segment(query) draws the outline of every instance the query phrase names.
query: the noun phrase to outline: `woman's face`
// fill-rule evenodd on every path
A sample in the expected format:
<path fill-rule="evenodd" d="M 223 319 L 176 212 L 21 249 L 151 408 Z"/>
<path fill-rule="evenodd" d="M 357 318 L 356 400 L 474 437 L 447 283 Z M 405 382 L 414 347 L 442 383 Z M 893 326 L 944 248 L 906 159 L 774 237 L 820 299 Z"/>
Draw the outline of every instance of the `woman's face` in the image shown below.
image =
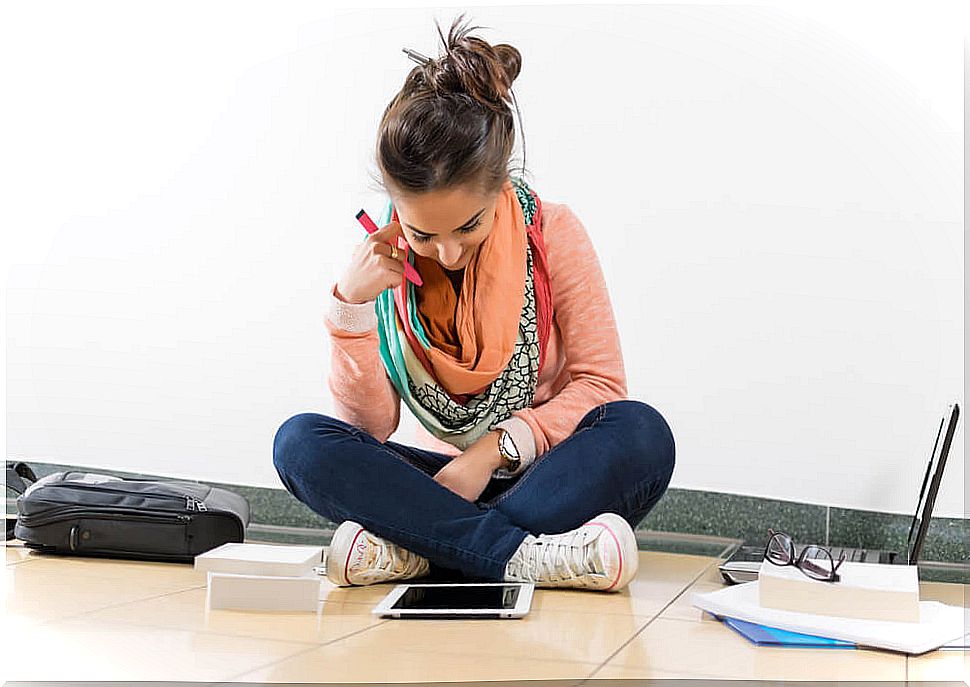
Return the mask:
<path fill-rule="evenodd" d="M 479 246 L 489 235 L 493 227 L 496 206 L 499 195 L 483 196 L 462 187 L 431 192 L 393 200 L 408 244 L 418 255 L 435 260 L 446 270 L 456 270 L 464 268 L 474 255 Z"/>

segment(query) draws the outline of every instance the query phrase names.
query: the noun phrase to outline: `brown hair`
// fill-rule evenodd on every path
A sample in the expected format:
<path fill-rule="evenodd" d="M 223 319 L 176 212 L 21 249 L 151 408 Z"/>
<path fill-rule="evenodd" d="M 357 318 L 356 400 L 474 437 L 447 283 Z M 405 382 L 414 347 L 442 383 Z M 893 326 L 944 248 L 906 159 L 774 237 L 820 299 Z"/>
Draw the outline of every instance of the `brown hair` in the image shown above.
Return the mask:
<path fill-rule="evenodd" d="M 375 151 L 380 177 L 374 179 L 385 192 L 407 196 L 442 189 L 464 186 L 483 195 L 498 193 L 514 168 L 510 158 L 515 139 L 515 129 L 512 111 L 508 104 L 511 86 L 521 69 L 521 53 L 509 44 L 491 45 L 478 37 L 466 35 L 475 27 L 458 28 L 463 13 L 453 22 L 446 41 L 438 25 L 438 33 L 445 47 L 445 56 L 415 66 L 408 75 L 403 86 L 386 107 L 379 126 Z M 522 175 L 524 171 L 524 141 Z"/>

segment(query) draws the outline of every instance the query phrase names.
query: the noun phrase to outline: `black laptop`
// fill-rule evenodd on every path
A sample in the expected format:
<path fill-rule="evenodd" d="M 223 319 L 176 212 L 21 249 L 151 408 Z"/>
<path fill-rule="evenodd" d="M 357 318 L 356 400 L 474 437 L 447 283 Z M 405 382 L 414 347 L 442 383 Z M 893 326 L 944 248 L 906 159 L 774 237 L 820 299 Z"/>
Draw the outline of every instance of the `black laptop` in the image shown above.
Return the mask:
<path fill-rule="evenodd" d="M 907 550 L 904 555 L 894 551 L 863 549 L 843 547 L 828 547 L 836 561 L 844 553 L 847 561 L 892 564 L 917 564 L 930 521 L 936 497 L 941 481 L 944 468 L 959 418 L 959 406 L 955 403 L 949 406 L 941 420 L 919 494 L 917 506 L 911 525 L 907 541 Z M 719 566 L 723 579 L 732 584 L 756 580 L 763 560 L 764 544 L 740 546 L 737 551 Z M 800 552 L 796 544 L 796 555 Z M 813 544 L 807 541 L 805 545 Z"/>

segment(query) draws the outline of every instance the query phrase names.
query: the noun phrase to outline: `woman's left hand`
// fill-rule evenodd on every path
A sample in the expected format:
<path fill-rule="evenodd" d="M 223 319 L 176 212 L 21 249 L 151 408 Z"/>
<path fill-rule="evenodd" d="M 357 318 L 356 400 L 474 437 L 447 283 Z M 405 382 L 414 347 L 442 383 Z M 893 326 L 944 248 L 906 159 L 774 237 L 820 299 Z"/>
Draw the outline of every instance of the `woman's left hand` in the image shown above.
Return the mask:
<path fill-rule="evenodd" d="M 491 478 L 492 472 L 502 465 L 498 445 L 498 432 L 488 432 L 480 439 L 450 461 L 433 476 L 436 481 L 471 502 L 475 502 L 485 489 Z"/>

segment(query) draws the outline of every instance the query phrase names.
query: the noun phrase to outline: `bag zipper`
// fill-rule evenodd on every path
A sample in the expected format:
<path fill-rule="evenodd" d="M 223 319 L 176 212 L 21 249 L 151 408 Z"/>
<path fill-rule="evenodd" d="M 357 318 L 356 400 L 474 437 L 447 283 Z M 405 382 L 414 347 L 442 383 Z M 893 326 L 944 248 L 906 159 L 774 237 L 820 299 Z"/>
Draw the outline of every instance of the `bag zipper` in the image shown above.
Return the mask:
<path fill-rule="evenodd" d="M 49 522 L 66 519 L 73 513 L 94 517 L 107 517 L 108 519 L 143 520 L 161 522 L 191 522 L 192 516 L 181 514 L 152 515 L 144 514 L 132 514 L 129 509 L 125 508 L 112 509 L 107 507 L 94 508 L 90 507 L 68 507 L 53 513 L 40 516 L 20 515 L 19 522 L 25 526 L 43 525 Z"/>
<path fill-rule="evenodd" d="M 203 502 L 197 498 L 190 495 L 177 492 L 170 494 L 156 494 L 122 490 L 88 483 L 72 482 L 68 480 L 60 482 L 44 485 L 48 487 L 78 488 L 82 490 L 117 493 L 130 496 L 139 496 L 155 498 L 172 499 L 179 499 L 184 498 L 187 503 L 186 509 L 193 510 L 193 504 L 201 511 L 206 511 L 207 508 Z"/>

